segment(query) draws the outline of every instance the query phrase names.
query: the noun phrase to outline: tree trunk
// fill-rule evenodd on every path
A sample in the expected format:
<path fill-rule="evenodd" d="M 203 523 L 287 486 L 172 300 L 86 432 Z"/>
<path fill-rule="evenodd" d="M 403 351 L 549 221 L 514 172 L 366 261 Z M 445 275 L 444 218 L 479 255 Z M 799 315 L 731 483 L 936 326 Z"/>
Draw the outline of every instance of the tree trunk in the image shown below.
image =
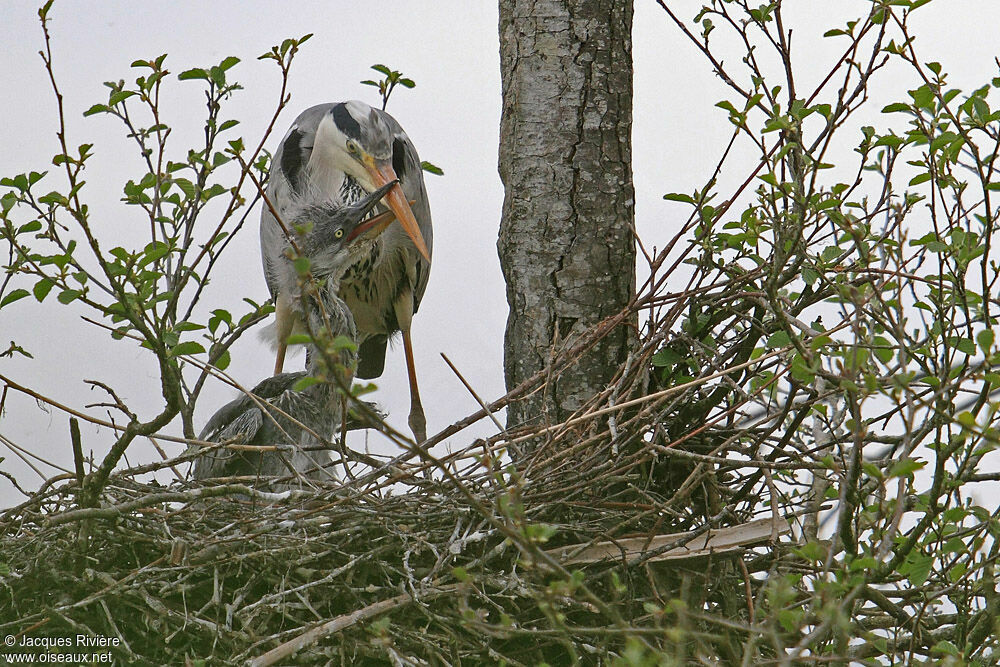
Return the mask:
<path fill-rule="evenodd" d="M 500 30 L 503 107 L 498 168 L 506 190 L 498 246 L 510 309 L 505 338 L 505 371 L 507 388 L 513 388 L 547 366 L 554 346 L 584 333 L 601 320 L 622 310 L 635 291 L 634 194 L 631 165 L 632 82 L 631 29 L 633 12 L 631 0 L 500 0 Z M 508 406 L 508 426 L 562 421 L 594 395 L 606 387 L 623 360 L 635 332 L 635 319 L 608 334 L 569 368 L 550 379 L 543 390 Z"/>

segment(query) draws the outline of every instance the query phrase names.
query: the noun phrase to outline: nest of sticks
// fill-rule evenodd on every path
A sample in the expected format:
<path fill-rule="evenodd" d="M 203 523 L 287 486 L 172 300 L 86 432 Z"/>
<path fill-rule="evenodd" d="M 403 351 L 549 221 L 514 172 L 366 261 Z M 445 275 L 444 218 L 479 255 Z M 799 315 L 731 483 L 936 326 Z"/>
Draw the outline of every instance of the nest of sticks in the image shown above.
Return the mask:
<path fill-rule="evenodd" d="M 715 613 L 732 621 L 751 618 L 761 573 L 780 559 L 789 525 L 775 503 L 761 516 L 759 498 L 774 487 L 760 469 L 726 457 L 743 442 L 691 410 L 713 390 L 711 381 L 671 389 L 649 360 L 671 342 L 659 333 L 639 342 L 614 383 L 564 423 L 504 431 L 447 455 L 432 455 L 432 447 L 544 383 L 542 375 L 394 460 L 350 464 L 340 482 L 306 490 L 269 491 L 251 478 L 210 485 L 180 480 L 165 486 L 150 480 L 156 471 L 186 465 L 196 454 L 114 472 L 97 507 L 80 508 L 76 480 L 54 480 L 26 502 L 0 515 L 4 576 L 0 582 L 0 635 L 65 637 L 79 634 L 117 639 L 111 651 L 119 662 L 155 664 L 454 664 L 611 662 L 635 641 L 659 651 L 719 656 L 727 650 L 699 617 Z M 594 329 L 591 339 L 575 341 L 553 360 L 556 373 L 628 314 L 624 313 Z M 671 606 L 679 598 L 692 615 Z M 657 317 L 679 318 L 676 308 Z"/>

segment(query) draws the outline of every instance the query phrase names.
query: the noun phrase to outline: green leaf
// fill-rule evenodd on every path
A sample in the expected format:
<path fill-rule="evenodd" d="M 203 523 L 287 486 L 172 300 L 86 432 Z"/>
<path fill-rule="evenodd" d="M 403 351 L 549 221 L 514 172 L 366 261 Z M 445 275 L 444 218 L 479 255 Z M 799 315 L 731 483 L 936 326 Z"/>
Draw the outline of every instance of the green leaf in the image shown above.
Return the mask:
<path fill-rule="evenodd" d="M 439 175 L 439 176 L 444 174 L 443 170 L 431 163 L 427 161 L 421 161 L 421 169 L 435 175 Z"/>
<path fill-rule="evenodd" d="M 959 657 L 963 654 L 956 645 L 950 641 L 946 640 L 939 640 L 931 649 L 931 656 L 948 656 Z"/>
<path fill-rule="evenodd" d="M 553 526 L 541 523 L 533 523 L 525 526 L 523 532 L 524 536 L 532 543 L 546 543 L 553 536 L 557 533 L 557 529 Z"/>
<path fill-rule="evenodd" d="M 232 317 L 230 313 L 223 309 L 217 309 L 212 311 L 212 316 L 209 320 L 208 325 L 209 330 L 213 333 L 215 333 L 219 325 L 224 321 L 231 329 L 232 323 Z"/>
<path fill-rule="evenodd" d="M 30 293 L 25 289 L 18 288 L 12 291 L 4 297 L 0 303 L 0 308 L 30 295 Z"/>
<path fill-rule="evenodd" d="M 696 202 L 692 196 L 682 193 L 668 193 L 662 196 L 664 200 L 681 202 L 684 203 L 694 204 Z"/>
<path fill-rule="evenodd" d="M 874 355 L 884 364 L 888 364 L 895 356 L 896 352 L 891 342 L 887 339 L 881 336 L 877 336 L 872 340 L 876 345 L 873 350 Z"/>
<path fill-rule="evenodd" d="M 737 110 L 732 103 L 726 100 L 722 100 L 714 105 L 719 108 L 723 109 L 733 114 L 738 114 Z"/>
<path fill-rule="evenodd" d="M 197 354 L 206 352 L 205 351 L 204 347 L 196 341 L 185 341 L 173 346 L 170 350 L 170 355 L 175 356 Z"/>
<path fill-rule="evenodd" d="M 9 192 L 0 197 L 0 209 L 2 209 L 2 213 L 5 214 L 18 203 L 18 197 L 12 193 Z"/>
<path fill-rule="evenodd" d="M 105 113 L 110 111 L 110 109 L 107 105 L 101 104 L 95 104 L 82 114 L 85 118 L 100 113 Z"/>
<path fill-rule="evenodd" d="M 33 294 L 38 302 L 42 302 L 50 292 L 54 284 L 53 281 L 46 277 L 42 277 L 35 285 L 33 289 Z"/>
<path fill-rule="evenodd" d="M 961 141 L 960 137 L 956 134 L 952 132 L 944 132 L 937 137 L 930 143 L 929 147 L 932 152 L 938 151 L 945 146 L 957 140 Z"/>
<path fill-rule="evenodd" d="M 908 91 L 909 94 L 914 101 L 914 105 L 919 108 L 931 110 L 934 97 L 934 93 L 928 84 L 926 84 L 914 90 Z"/>
<path fill-rule="evenodd" d="M 69 204 L 69 200 L 61 193 L 53 191 L 38 198 L 39 203 L 56 206 L 66 206 Z"/>
<path fill-rule="evenodd" d="M 141 267 L 156 261 L 167 255 L 171 251 L 171 247 L 166 243 L 159 241 L 149 243 L 144 249 L 143 257 L 137 264 Z"/>
<path fill-rule="evenodd" d="M 949 343 L 953 345 L 960 351 L 968 355 L 972 356 L 976 354 L 976 345 L 971 339 L 959 337 L 949 337 Z"/>
<path fill-rule="evenodd" d="M 66 290 L 61 291 L 57 297 L 58 301 L 63 304 L 68 304 L 80 297 L 84 292 L 77 290 L 66 289 Z"/>
<path fill-rule="evenodd" d="M 787 332 L 783 331 L 777 331 L 768 338 L 767 344 L 769 347 L 776 348 L 785 347 L 791 343 L 791 339 Z"/>
<path fill-rule="evenodd" d="M 682 359 L 678 353 L 669 348 L 662 348 L 655 353 L 651 358 L 651 362 L 654 367 L 666 367 L 674 364 Z"/>
<path fill-rule="evenodd" d="M 815 376 L 815 372 L 798 353 L 792 359 L 790 370 L 791 376 L 800 382 L 807 384 L 812 382 Z"/>
<path fill-rule="evenodd" d="M 231 362 L 231 356 L 229 350 L 224 350 L 214 362 L 213 365 L 220 370 L 226 370 Z"/>
<path fill-rule="evenodd" d="M 984 354 L 988 354 L 992 348 L 995 340 L 994 332 L 990 329 L 986 329 L 977 333 L 976 338 L 979 347 Z"/>
<path fill-rule="evenodd" d="M 293 391 L 301 391 L 311 386 L 320 382 L 320 380 L 314 377 L 310 376 L 305 376 L 298 380 L 292 387 Z"/>
<path fill-rule="evenodd" d="M 353 338 L 342 335 L 338 335 L 334 339 L 328 346 L 328 350 L 336 352 L 345 350 L 353 352 L 357 350 L 357 343 Z"/>
<path fill-rule="evenodd" d="M 225 72 L 218 67 L 211 67 L 209 71 L 209 75 L 212 82 L 216 84 L 220 88 L 225 86 L 226 84 Z"/>
<path fill-rule="evenodd" d="M 234 66 L 240 62 L 240 59 L 234 56 L 227 57 L 220 63 L 219 68 L 225 71 L 230 69 Z"/>
<path fill-rule="evenodd" d="M 907 112 L 911 111 L 911 107 L 904 103 L 894 103 L 888 105 L 882 109 L 882 113 Z"/>
<path fill-rule="evenodd" d="M 897 461 L 892 467 L 887 475 L 892 478 L 908 477 L 918 470 L 924 468 L 928 462 L 909 458 Z"/>
<path fill-rule="evenodd" d="M 108 107 L 113 107 L 136 94 L 134 91 L 118 91 L 110 95 L 108 103 Z"/>
<path fill-rule="evenodd" d="M 880 137 L 875 143 L 874 146 L 886 146 L 894 149 L 905 143 L 905 140 L 891 133 Z"/>
<path fill-rule="evenodd" d="M 869 556 L 865 556 L 852 560 L 849 564 L 849 571 L 856 572 L 875 569 L 879 566 L 879 562 L 873 557 Z"/>
<path fill-rule="evenodd" d="M 180 178 L 173 179 L 174 184 L 180 188 L 187 198 L 191 199 L 195 198 L 196 192 L 196 185 L 188 179 Z"/>
<path fill-rule="evenodd" d="M 18 234 L 28 233 L 35 232 L 41 230 L 42 226 L 41 222 L 38 220 L 33 220 L 21 226 L 17 231 Z"/>
<path fill-rule="evenodd" d="M 946 542 L 943 547 L 944 553 L 952 553 L 965 554 L 969 553 L 969 549 L 964 540 L 958 537 L 953 537 Z"/>
<path fill-rule="evenodd" d="M 220 184 L 216 183 L 203 190 L 201 194 L 201 201 L 207 201 L 213 198 L 221 195 L 227 192 L 226 188 Z"/>
<path fill-rule="evenodd" d="M 19 174 L 11 178 L 5 177 L 0 180 L 0 185 L 15 188 L 23 192 L 28 189 L 29 183 L 27 175 L 23 174 Z"/>
<path fill-rule="evenodd" d="M 827 554 L 827 550 L 823 545 L 816 541 L 809 541 L 800 548 L 793 549 L 793 552 L 808 561 L 817 562 L 825 560 Z"/>
<path fill-rule="evenodd" d="M 901 574 L 907 575 L 909 582 L 914 586 L 921 586 L 926 582 L 930 572 L 933 561 L 932 557 L 914 552 L 909 555 L 899 569 Z"/>
<path fill-rule="evenodd" d="M 200 79 L 209 80 L 209 74 L 205 69 L 199 68 L 194 68 L 183 72 L 178 75 L 178 80 L 187 80 Z"/>

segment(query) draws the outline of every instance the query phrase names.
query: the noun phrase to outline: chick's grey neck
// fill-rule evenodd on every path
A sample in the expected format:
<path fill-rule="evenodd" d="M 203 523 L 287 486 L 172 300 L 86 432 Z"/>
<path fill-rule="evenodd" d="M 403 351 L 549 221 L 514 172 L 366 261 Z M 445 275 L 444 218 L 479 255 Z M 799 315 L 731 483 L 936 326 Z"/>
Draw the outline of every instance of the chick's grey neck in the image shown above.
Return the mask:
<path fill-rule="evenodd" d="M 347 305 L 337 294 L 339 276 L 331 276 L 330 279 L 317 286 L 318 294 L 305 296 L 308 301 L 307 308 L 308 329 L 312 340 L 306 347 L 306 369 L 310 375 L 325 375 L 329 378 L 333 374 L 353 367 L 356 354 L 347 348 L 332 354 L 330 359 L 325 358 L 318 345 L 325 345 L 341 337 L 345 337 L 353 341 L 358 339 L 353 315 Z M 315 389 L 321 394 L 333 390 L 331 384 L 325 382 L 314 385 L 306 390 Z M 332 362 L 342 367 L 330 369 L 327 362 Z"/>

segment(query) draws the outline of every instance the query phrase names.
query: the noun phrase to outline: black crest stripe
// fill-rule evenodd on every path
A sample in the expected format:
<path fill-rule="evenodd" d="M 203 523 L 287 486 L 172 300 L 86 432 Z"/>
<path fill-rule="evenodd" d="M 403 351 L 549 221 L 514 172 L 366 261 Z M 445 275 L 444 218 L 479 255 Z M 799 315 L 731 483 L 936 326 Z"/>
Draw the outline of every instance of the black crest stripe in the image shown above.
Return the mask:
<path fill-rule="evenodd" d="M 330 112 L 337 127 L 347 136 L 357 140 L 361 140 L 361 129 L 359 124 L 349 112 L 345 103 L 339 103 L 334 106 Z"/>
<path fill-rule="evenodd" d="M 406 162 L 407 164 L 406 145 L 402 138 L 396 137 L 393 142 L 392 158 L 393 168 L 397 176 L 401 180 L 406 180 Z"/>
<path fill-rule="evenodd" d="M 282 146 L 282 152 L 280 168 L 295 191 L 300 191 L 300 178 L 304 160 L 300 144 L 303 135 L 296 127 L 289 132 L 288 136 Z"/>

